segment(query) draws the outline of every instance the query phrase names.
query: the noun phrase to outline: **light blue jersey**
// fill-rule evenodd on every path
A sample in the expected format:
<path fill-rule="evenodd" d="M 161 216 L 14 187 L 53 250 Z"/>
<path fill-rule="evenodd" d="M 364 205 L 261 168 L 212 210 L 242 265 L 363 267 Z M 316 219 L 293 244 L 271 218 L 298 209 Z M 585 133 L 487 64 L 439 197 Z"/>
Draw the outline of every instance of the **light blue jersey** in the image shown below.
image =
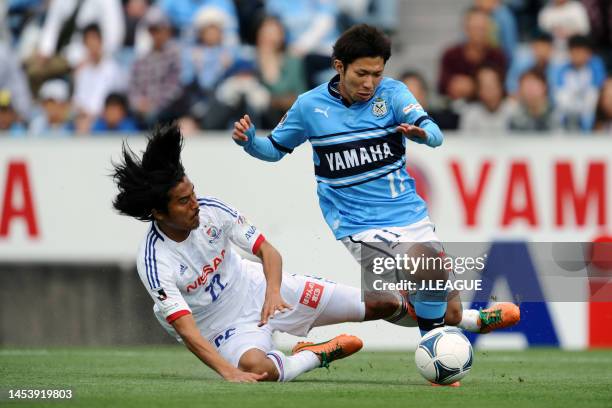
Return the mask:
<path fill-rule="evenodd" d="M 405 226 L 420 221 L 428 215 L 426 204 L 416 192 L 414 180 L 406 170 L 406 138 L 395 129 L 404 122 L 425 128 L 428 140 L 414 139 L 419 143 L 425 143 L 433 147 L 442 144 L 442 133 L 403 83 L 384 77 L 370 101 L 347 104 L 337 90 L 338 76 L 329 83 L 322 85 L 300 96 L 269 137 L 271 144 L 279 151 L 289 153 L 307 140 L 312 144 L 315 177 L 318 183 L 319 202 L 324 218 L 338 239 L 370 229 L 391 226 Z M 259 158 L 257 145 L 251 144 L 244 149 Z"/>

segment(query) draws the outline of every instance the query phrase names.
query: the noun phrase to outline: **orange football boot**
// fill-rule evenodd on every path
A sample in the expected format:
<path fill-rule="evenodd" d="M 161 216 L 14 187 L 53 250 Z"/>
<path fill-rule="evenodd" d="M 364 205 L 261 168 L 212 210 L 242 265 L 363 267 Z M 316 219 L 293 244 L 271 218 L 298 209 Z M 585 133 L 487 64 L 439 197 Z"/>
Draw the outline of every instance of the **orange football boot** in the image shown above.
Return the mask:
<path fill-rule="evenodd" d="M 434 382 L 429 383 L 433 386 L 438 387 L 459 387 L 461 386 L 460 381 L 458 381 L 453 383 L 445 385 L 433 383 Z"/>
<path fill-rule="evenodd" d="M 505 302 L 503 303 L 498 303 L 486 309 L 479 309 L 480 319 L 480 333 L 488 333 L 494 330 L 510 327 L 520 323 L 520 310 L 518 306 L 509 302 Z"/>
<path fill-rule="evenodd" d="M 363 343 L 361 339 L 355 336 L 343 334 L 322 343 L 303 342 L 299 342 L 292 348 L 292 354 L 307 350 L 313 352 L 321 358 L 321 367 L 328 367 L 331 362 L 340 359 L 347 357 L 357 352 L 363 347 Z"/>

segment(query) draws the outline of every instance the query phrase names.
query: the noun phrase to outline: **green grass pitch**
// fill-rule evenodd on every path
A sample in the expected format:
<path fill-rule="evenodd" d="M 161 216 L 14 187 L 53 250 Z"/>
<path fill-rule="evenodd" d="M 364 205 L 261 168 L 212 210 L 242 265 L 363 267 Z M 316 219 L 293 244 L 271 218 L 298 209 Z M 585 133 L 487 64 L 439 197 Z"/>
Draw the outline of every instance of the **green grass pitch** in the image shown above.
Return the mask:
<path fill-rule="evenodd" d="M 310 407 L 314 408 L 331 407 L 436 407 L 451 406 L 461 408 L 486 407 L 612 407 L 612 351 L 570 352 L 548 349 L 538 349 L 519 352 L 477 352 L 472 371 L 459 388 L 428 386 L 415 370 L 412 352 L 361 352 L 347 359 L 333 363 L 329 370 L 317 369 L 290 383 L 231 384 L 222 381 L 181 346 L 167 347 L 95 348 L 31 350 L 0 349 L 0 406 L 28 407 L 32 406 L 99 407 L 241 407 Z M 71 401 L 8 400 L 8 389 L 71 389 L 75 395 Z"/>

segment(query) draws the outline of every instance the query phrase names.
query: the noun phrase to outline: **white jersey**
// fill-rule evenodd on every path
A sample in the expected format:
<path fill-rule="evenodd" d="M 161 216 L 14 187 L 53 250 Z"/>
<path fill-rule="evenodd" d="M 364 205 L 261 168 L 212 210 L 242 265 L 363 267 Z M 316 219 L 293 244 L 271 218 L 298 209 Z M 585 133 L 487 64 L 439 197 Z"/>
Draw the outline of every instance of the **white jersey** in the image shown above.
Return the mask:
<path fill-rule="evenodd" d="M 244 272 L 246 262 L 232 247 L 232 243 L 246 251 L 256 253 L 265 239 L 256 227 L 250 224 L 238 211 L 219 200 L 211 197 L 198 198 L 200 206 L 200 225 L 182 242 L 176 242 L 167 237 L 153 221 L 140 248 L 137 263 L 139 276 L 155 302 L 154 311 L 159 320 L 169 323 L 184 315 L 191 313 L 203 336 L 209 337 L 232 323 L 240 320 L 245 308 L 250 308 L 249 297 L 244 295 L 249 289 L 253 280 L 259 280 L 263 277 Z"/>

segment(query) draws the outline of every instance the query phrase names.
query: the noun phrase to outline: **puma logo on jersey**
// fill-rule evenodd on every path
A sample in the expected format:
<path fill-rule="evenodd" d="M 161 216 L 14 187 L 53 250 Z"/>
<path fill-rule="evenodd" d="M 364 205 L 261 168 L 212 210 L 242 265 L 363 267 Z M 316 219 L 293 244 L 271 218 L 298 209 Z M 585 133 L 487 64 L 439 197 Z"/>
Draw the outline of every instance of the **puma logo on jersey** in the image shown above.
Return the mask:
<path fill-rule="evenodd" d="M 324 110 L 320 108 L 316 107 L 318 108 L 314 108 L 314 112 L 323 114 L 327 119 L 328 117 L 328 115 L 329 107 L 328 107 Z"/>
<path fill-rule="evenodd" d="M 393 155 L 389 146 L 386 142 L 381 145 L 370 146 L 369 150 L 365 147 L 346 150 L 342 152 L 326 153 L 325 157 L 329 165 L 330 171 L 344 170 L 383 160 Z"/>

